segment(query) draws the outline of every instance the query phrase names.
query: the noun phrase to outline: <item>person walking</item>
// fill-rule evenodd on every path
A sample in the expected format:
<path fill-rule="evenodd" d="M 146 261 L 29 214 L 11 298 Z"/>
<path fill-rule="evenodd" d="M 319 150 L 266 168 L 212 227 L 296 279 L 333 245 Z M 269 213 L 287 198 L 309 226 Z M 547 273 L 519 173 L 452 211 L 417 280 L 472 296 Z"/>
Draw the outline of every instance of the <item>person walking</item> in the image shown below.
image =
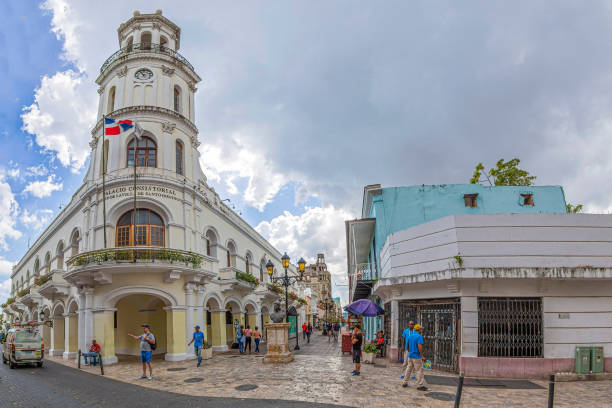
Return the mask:
<path fill-rule="evenodd" d="M 404 373 L 406 369 L 408 362 L 408 343 L 407 339 L 414 331 L 414 321 L 410 320 L 408 324 L 408 328 L 404 329 L 401 335 L 401 340 L 403 352 L 402 373 Z M 399 378 L 405 378 L 402 374 Z"/>
<path fill-rule="evenodd" d="M 307 330 L 306 332 L 307 338 L 307 342 L 310 343 L 310 338 L 312 334 L 313 328 L 313 326 L 309 323 L 306 330 Z"/>
<path fill-rule="evenodd" d="M 414 327 L 414 331 L 408 338 L 408 347 L 409 351 L 408 356 L 409 361 L 404 375 L 404 379 L 402 384 L 403 388 L 408 386 L 408 380 L 414 372 L 417 382 L 417 390 L 426 391 L 429 389 L 425 386 L 425 382 L 423 370 L 423 362 L 427 360 L 423 353 L 423 345 L 424 343 L 422 335 L 422 326 L 417 323 Z"/>
<path fill-rule="evenodd" d="M 333 333 L 335 342 L 339 341 L 338 340 L 338 337 L 340 329 L 340 326 L 338 322 L 335 322 L 333 326 Z"/>
<path fill-rule="evenodd" d="M 360 331 L 359 327 L 354 327 L 353 332 L 351 339 L 352 345 L 352 350 L 353 362 L 355 365 L 355 369 L 353 372 L 353 376 L 360 376 L 360 368 L 361 348 L 363 340 L 363 336 Z"/>
<path fill-rule="evenodd" d="M 306 339 L 306 336 L 307 324 L 305 323 L 302 324 L 302 329 L 303 339 Z"/>
<path fill-rule="evenodd" d="M 195 329 L 192 338 L 188 345 L 189 347 L 193 342 L 194 346 L 194 351 L 197 358 L 197 367 L 200 367 L 202 359 L 201 354 L 201 350 L 203 346 L 204 337 L 204 333 L 200 331 L 200 326 L 196 324 Z"/>
<path fill-rule="evenodd" d="M 253 332 L 253 336 L 255 343 L 255 353 L 259 353 L 259 345 L 262 337 L 262 333 L 259 330 L 257 326 L 256 326 L 254 331 Z"/>
<path fill-rule="evenodd" d="M 138 336 L 128 333 L 128 336 L 140 341 L 140 348 L 142 365 L 143 373 L 140 379 L 146 379 L 153 380 L 152 355 L 152 350 L 156 348 L 156 341 L 154 335 L 151 333 L 149 324 L 143 324 L 142 326 L 144 334 Z M 149 371 L 149 377 L 146 376 L 146 369 L 148 365 Z"/>
<path fill-rule="evenodd" d="M 245 353 L 246 351 L 247 346 L 249 350 L 249 354 L 251 354 L 251 350 L 252 350 L 251 346 L 252 342 L 252 330 L 251 330 L 249 325 L 247 325 L 247 327 L 245 331 L 244 330 L 245 340 L 245 345 L 244 349 Z"/>
<path fill-rule="evenodd" d="M 243 354 L 244 350 L 244 345 L 243 338 L 244 340 L 243 330 L 243 326 L 238 325 L 240 326 L 237 327 L 236 336 L 236 340 L 238 344 L 240 354 Z"/>

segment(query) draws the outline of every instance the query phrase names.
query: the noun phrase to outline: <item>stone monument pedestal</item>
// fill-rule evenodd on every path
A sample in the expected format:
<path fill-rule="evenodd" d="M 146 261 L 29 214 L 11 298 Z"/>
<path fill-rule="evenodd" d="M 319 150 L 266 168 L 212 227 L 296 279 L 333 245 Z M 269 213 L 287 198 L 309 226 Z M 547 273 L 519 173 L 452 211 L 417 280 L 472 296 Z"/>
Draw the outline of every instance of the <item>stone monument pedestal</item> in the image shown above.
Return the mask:
<path fill-rule="evenodd" d="M 267 330 L 267 352 L 263 360 L 264 363 L 287 363 L 294 360 L 294 356 L 289 352 L 289 343 L 288 330 L 290 326 L 290 323 L 269 323 L 264 326 Z"/>

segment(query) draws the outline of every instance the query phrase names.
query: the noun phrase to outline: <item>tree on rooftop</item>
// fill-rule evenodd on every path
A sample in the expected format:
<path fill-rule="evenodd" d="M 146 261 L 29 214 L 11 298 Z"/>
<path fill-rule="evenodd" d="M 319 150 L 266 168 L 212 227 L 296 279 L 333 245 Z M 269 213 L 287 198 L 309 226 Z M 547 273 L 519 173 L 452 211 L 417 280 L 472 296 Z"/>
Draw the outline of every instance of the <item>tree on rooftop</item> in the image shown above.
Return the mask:
<path fill-rule="evenodd" d="M 502 158 L 496 163 L 496 167 L 490 169 L 488 173 L 484 173 L 485 168 L 481 161 L 476 167 L 469 184 L 476 184 L 482 181 L 481 179 L 483 173 L 490 185 L 501 186 L 530 186 L 536 178 L 536 176 L 531 176 L 528 171 L 518 168 L 521 159 L 514 158 L 507 162 Z"/>

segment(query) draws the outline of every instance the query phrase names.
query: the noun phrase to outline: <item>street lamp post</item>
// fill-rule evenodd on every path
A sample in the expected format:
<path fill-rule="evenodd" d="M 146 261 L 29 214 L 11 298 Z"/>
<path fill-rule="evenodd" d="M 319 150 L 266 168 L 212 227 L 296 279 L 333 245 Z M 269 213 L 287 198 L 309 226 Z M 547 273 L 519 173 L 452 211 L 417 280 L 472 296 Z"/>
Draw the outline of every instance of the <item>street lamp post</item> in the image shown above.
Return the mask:
<path fill-rule="evenodd" d="M 272 282 L 275 283 L 279 282 L 285 287 L 285 320 L 288 324 L 288 287 L 294 283 L 302 281 L 306 263 L 302 257 L 298 262 L 299 277 L 290 277 L 288 274 L 288 268 L 290 264 L 290 257 L 285 253 L 281 259 L 284 270 L 284 276 L 274 277 L 274 265 L 269 259 L 266 265 L 266 268 Z M 297 317 L 296 320 L 296 345 L 294 350 L 299 350 L 299 335 L 297 325 Z"/>

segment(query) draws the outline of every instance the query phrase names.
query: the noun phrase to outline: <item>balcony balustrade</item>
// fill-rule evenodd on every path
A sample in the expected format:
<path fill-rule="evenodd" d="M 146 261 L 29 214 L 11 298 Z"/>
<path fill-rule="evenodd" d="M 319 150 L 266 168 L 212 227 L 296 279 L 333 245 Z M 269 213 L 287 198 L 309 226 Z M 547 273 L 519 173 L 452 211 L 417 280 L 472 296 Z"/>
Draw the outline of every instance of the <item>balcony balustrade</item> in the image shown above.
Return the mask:
<path fill-rule="evenodd" d="M 160 44 L 148 43 L 135 43 L 122 48 L 114 53 L 105 61 L 99 71 L 102 72 L 115 61 L 121 57 L 136 53 L 153 53 L 164 54 L 174 58 L 187 66 L 191 71 L 196 71 L 190 62 L 178 52 Z"/>

